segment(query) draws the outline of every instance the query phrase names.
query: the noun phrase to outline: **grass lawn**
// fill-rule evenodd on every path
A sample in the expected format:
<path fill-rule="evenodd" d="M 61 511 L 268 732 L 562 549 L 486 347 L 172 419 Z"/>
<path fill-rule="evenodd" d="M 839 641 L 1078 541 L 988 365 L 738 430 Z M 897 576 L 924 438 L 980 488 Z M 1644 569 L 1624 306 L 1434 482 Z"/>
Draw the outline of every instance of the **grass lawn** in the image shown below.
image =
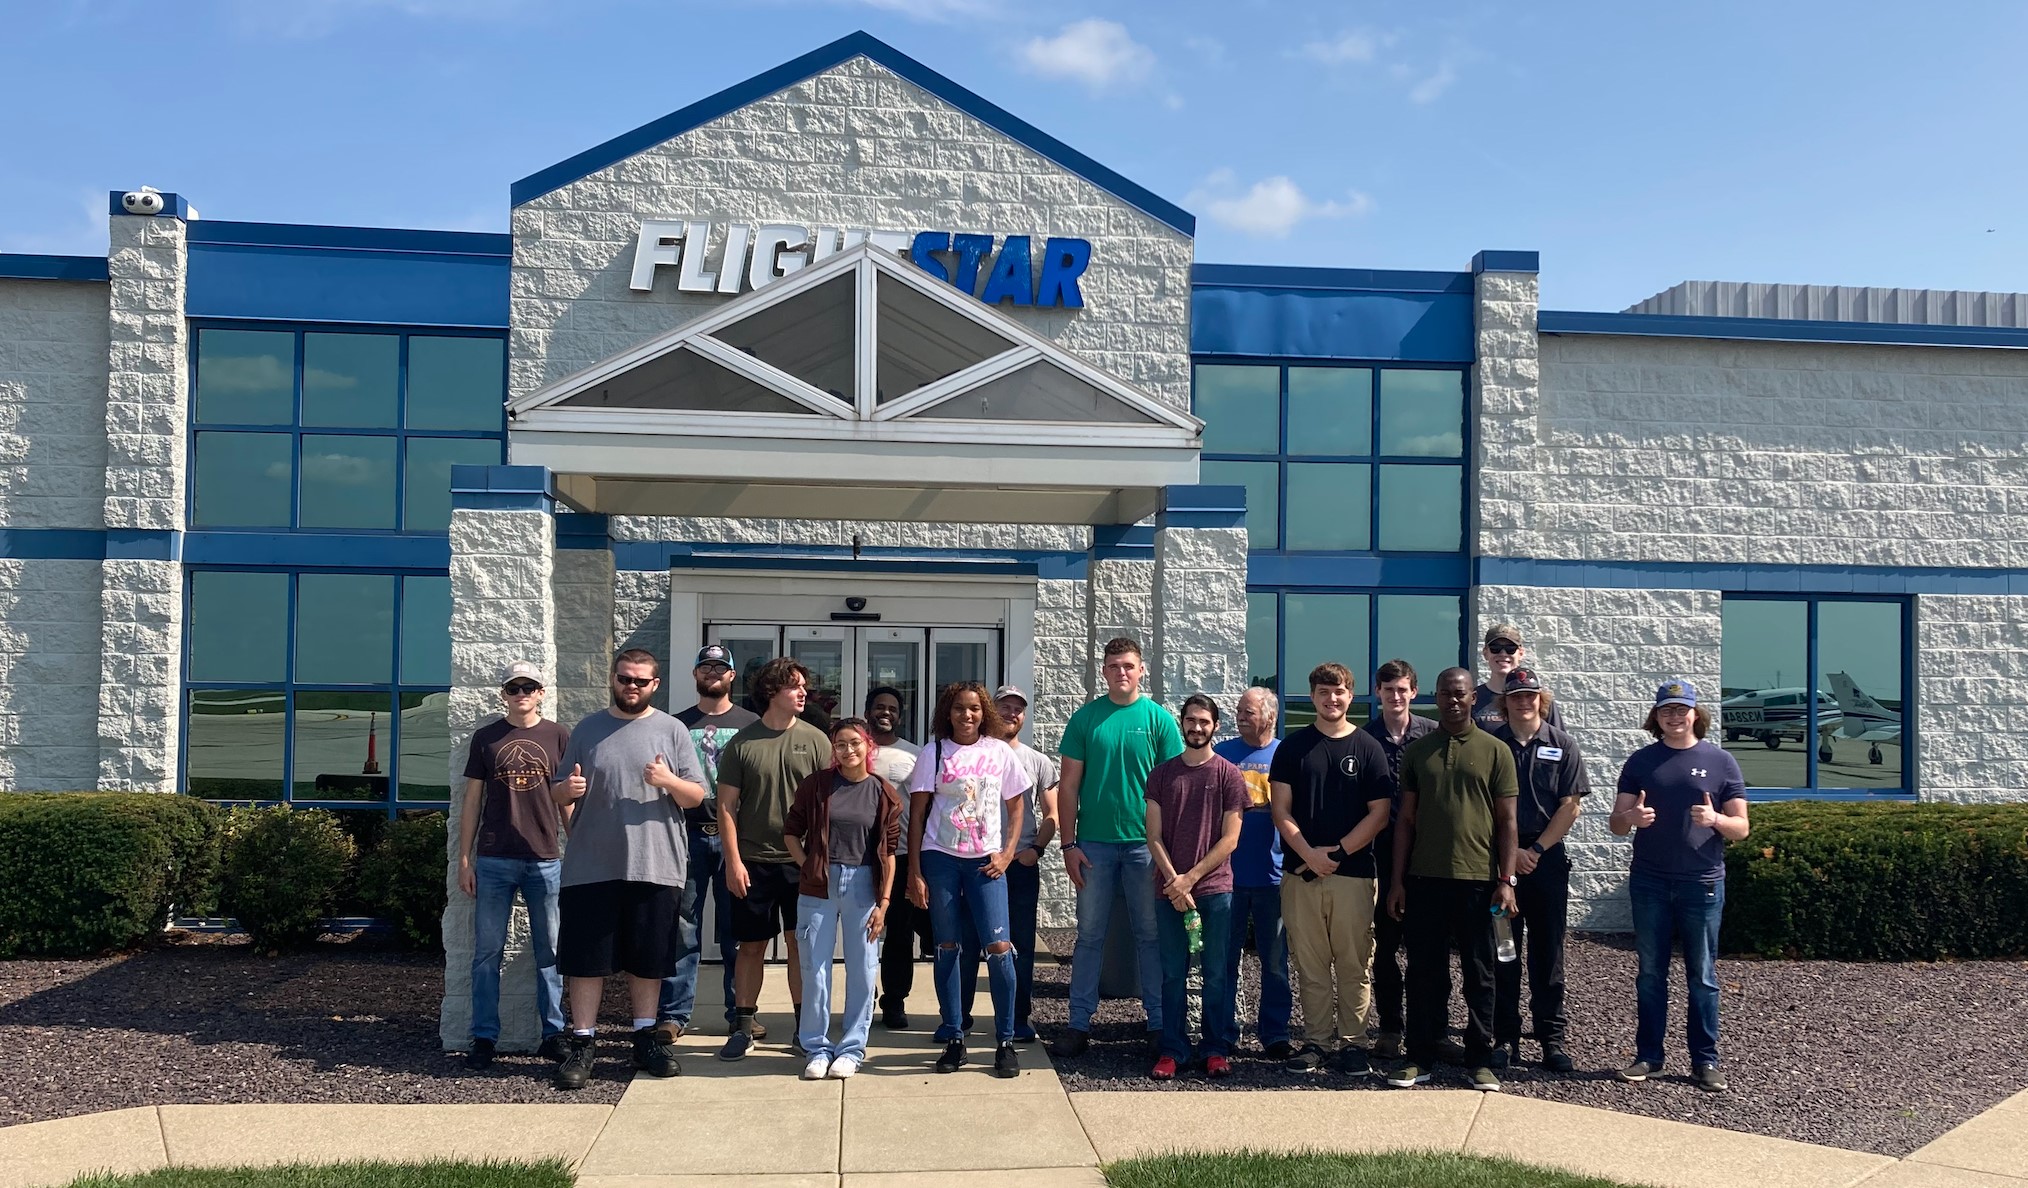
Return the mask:
<path fill-rule="evenodd" d="M 570 1188 L 575 1179 L 563 1161 L 527 1162 L 472 1162 L 443 1160 L 420 1163 L 364 1162 L 221 1169 L 173 1168 L 132 1175 L 86 1175 L 73 1180 L 70 1188 Z"/>
<path fill-rule="evenodd" d="M 1618 1182 L 1539 1168 L 1511 1161 L 1442 1152 L 1407 1152 L 1376 1154 L 1238 1152 L 1196 1155 L 1184 1154 L 1131 1159 L 1104 1166 L 1110 1188 L 1398 1188 L 1625 1188 Z"/>

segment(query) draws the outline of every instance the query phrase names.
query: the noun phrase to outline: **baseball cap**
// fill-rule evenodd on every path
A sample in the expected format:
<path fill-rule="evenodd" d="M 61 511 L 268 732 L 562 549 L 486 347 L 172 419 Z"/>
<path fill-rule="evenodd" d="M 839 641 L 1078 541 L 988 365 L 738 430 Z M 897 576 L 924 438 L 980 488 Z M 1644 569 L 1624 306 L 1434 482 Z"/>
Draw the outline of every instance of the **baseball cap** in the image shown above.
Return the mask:
<path fill-rule="evenodd" d="M 1488 646 L 1496 640 L 1504 639 L 1518 645 L 1525 644 L 1519 628 L 1510 623 L 1498 622 L 1488 628 L 1481 643 Z"/>
<path fill-rule="evenodd" d="M 1503 693 L 1530 692 L 1542 692 L 1543 686 L 1538 675 L 1532 668 L 1516 668 L 1507 674 L 1504 682 Z"/>
<path fill-rule="evenodd" d="M 1680 705 L 1693 708 L 1697 707 L 1697 691 L 1692 683 L 1679 677 L 1672 677 L 1657 687 L 1654 704 L 1657 708 L 1668 705 Z"/>
<path fill-rule="evenodd" d="M 1020 699 L 1025 706 L 1030 703 L 1030 697 L 1019 687 L 1011 684 L 1007 684 L 1000 687 L 995 694 L 995 701 L 1011 696 Z"/>
<path fill-rule="evenodd" d="M 732 656 L 728 649 L 719 644 L 710 644 L 701 648 L 697 653 L 693 668 L 708 665 L 722 665 L 729 668 L 735 667 Z"/>
<path fill-rule="evenodd" d="M 525 661 L 517 661 L 506 665 L 499 683 L 502 688 L 518 680 L 526 680 L 546 689 L 546 684 L 539 670 L 533 663 Z"/>

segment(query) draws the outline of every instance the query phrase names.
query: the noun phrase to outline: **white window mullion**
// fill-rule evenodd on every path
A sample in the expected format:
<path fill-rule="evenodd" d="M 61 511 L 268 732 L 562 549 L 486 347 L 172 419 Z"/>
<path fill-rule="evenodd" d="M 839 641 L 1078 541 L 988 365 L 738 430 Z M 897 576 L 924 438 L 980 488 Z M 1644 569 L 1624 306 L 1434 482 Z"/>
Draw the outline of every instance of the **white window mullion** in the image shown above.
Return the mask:
<path fill-rule="evenodd" d="M 1022 346 L 1000 353 L 920 388 L 901 399 L 892 401 L 875 413 L 873 420 L 884 421 L 909 416 L 953 398 L 980 385 L 1031 364 L 1042 357 L 1041 352 L 1032 347 Z"/>
<path fill-rule="evenodd" d="M 735 373 L 820 414 L 850 420 L 850 409 L 835 397 L 776 367 L 706 334 L 688 342 L 688 349 Z"/>
<path fill-rule="evenodd" d="M 858 420 L 873 420 L 878 402 L 878 369 L 877 270 L 869 258 L 862 258 L 856 266 L 855 285 L 855 409 Z"/>

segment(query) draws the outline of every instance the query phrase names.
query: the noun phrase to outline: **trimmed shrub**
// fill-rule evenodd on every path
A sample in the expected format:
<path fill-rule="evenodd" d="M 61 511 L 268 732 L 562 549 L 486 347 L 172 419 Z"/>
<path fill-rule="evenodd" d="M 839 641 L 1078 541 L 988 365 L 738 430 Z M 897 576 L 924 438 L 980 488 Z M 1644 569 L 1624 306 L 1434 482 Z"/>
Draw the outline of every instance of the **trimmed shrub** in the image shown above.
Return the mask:
<path fill-rule="evenodd" d="M 1721 943 L 1723 951 L 1777 957 L 1879 961 L 2007 958 L 2028 955 L 2028 804 L 1985 805 L 1793 802 L 1754 805 L 1750 837 L 1727 848 L 1727 907 Z"/>
<path fill-rule="evenodd" d="M 422 949 L 442 949 L 442 917 L 447 903 L 447 823 L 444 814 L 432 813 L 420 817 L 397 820 L 387 826 L 380 842 L 360 862 L 357 886 L 361 898 L 375 916 L 388 924 L 405 944 Z"/>
<path fill-rule="evenodd" d="M 256 947 L 270 953 L 307 946 L 320 935 L 356 852 L 353 843 L 330 812 L 278 806 L 233 808 L 227 815 L 222 907 L 250 936 Z"/>
<path fill-rule="evenodd" d="M 166 793 L 0 793 L 0 959 L 22 956 L 67 957 L 93 956 L 133 947 L 164 926 L 174 904 L 188 912 L 209 911 L 216 897 L 221 814 L 207 803 Z"/>

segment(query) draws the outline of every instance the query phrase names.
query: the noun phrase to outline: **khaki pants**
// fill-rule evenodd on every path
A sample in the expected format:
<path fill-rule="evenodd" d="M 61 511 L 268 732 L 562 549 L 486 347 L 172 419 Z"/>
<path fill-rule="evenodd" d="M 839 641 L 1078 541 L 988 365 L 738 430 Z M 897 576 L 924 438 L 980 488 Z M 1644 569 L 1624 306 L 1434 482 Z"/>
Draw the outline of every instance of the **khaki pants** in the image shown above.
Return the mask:
<path fill-rule="evenodd" d="M 1377 894 L 1377 879 L 1331 876 L 1308 881 L 1292 873 L 1281 882 L 1283 918 L 1303 1011 L 1305 1040 L 1331 1053 L 1345 1044 L 1366 1047 L 1366 1021 L 1371 999 L 1371 965 L 1374 952 L 1373 928 Z"/>

